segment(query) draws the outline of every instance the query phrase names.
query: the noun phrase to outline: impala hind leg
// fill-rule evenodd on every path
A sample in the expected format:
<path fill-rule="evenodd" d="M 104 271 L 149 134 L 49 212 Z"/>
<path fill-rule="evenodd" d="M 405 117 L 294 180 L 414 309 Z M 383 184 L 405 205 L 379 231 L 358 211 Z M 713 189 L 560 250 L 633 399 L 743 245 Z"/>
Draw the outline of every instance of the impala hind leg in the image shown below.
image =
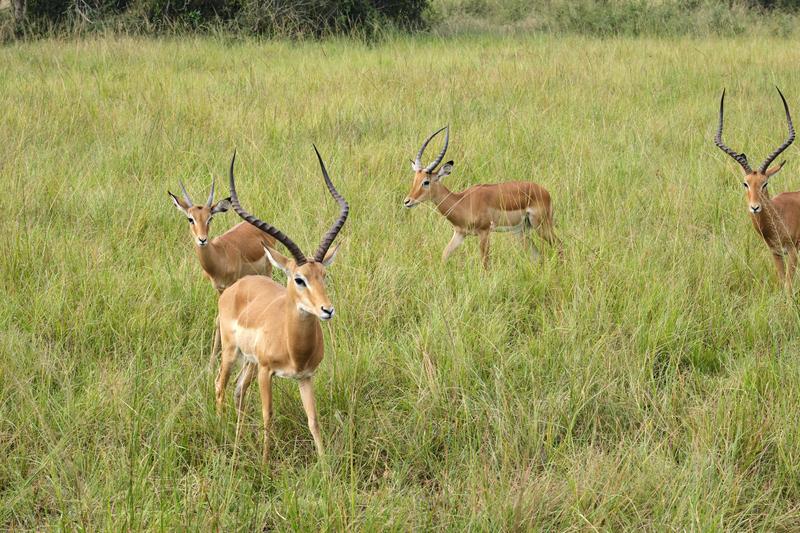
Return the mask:
<path fill-rule="evenodd" d="M 528 221 L 542 239 L 557 250 L 559 257 L 563 257 L 563 252 L 560 240 L 556 236 L 554 228 L 552 212 L 548 212 L 539 214 L 533 209 L 528 209 Z"/>
<path fill-rule="evenodd" d="M 324 452 L 322 440 L 316 412 L 315 401 L 311 378 L 306 378 L 299 381 L 299 386 L 302 403 L 308 419 L 308 426 L 313 438 L 318 455 L 322 456 Z"/>
<path fill-rule="evenodd" d="M 786 271 L 785 276 L 785 283 L 787 288 L 791 289 L 793 281 L 793 278 L 797 262 L 797 249 L 793 246 L 791 246 L 788 252 L 788 258 Z"/>
<path fill-rule="evenodd" d="M 528 250 L 533 255 L 534 260 L 538 260 L 541 256 L 540 252 L 538 248 L 534 242 L 530 233 L 530 230 L 527 228 L 520 231 L 515 234 L 520 243 L 522 247 Z"/>
<path fill-rule="evenodd" d="M 488 270 L 489 266 L 489 247 L 490 231 L 484 231 L 479 233 L 480 245 L 480 250 L 482 259 L 483 267 Z"/>
<path fill-rule="evenodd" d="M 223 343 L 221 362 L 220 367 L 215 386 L 216 398 L 216 407 L 218 416 L 222 414 L 223 408 L 224 392 L 228 382 L 233 364 L 236 360 L 237 346 L 233 343 Z"/>
<path fill-rule="evenodd" d="M 452 237 L 450 241 L 443 252 L 442 257 L 442 262 L 446 262 L 448 258 L 464 241 L 466 235 L 456 230 L 455 230 Z"/>
<path fill-rule="evenodd" d="M 264 441 L 262 457 L 263 462 L 268 462 L 269 458 L 269 434 L 271 425 L 272 411 L 272 391 L 271 387 L 272 373 L 270 369 L 264 366 L 258 365 L 253 365 L 257 367 L 258 381 L 262 404 L 262 413 L 264 425 Z"/>

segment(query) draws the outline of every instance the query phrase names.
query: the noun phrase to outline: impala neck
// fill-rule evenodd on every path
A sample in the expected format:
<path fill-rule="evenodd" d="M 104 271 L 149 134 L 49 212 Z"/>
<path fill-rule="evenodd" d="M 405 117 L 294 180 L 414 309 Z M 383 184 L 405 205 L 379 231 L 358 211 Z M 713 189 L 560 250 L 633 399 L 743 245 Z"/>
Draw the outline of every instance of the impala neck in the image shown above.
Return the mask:
<path fill-rule="evenodd" d="M 463 193 L 457 193 L 451 192 L 442 182 L 431 182 L 430 195 L 431 201 L 435 204 L 440 213 L 448 219 L 452 223 L 457 225 L 457 219 L 456 215 L 459 205 L 463 198 Z"/>
<path fill-rule="evenodd" d="M 204 247 L 202 247 L 194 243 L 194 249 L 203 270 L 213 278 L 220 273 L 218 266 L 219 254 L 220 250 L 218 245 L 211 240 L 208 245 Z"/>
<path fill-rule="evenodd" d="M 321 342 L 321 330 L 318 317 L 311 313 L 298 309 L 293 288 L 289 290 L 286 308 L 286 335 L 288 352 L 294 360 L 296 366 L 301 369 L 307 360 L 315 354 L 317 347 Z"/>
<path fill-rule="evenodd" d="M 774 238 L 780 238 L 785 231 L 783 231 L 783 222 L 780 215 L 771 199 L 768 191 L 762 191 L 759 198 L 762 208 L 759 213 L 750 213 L 751 218 L 755 227 L 768 242 L 769 245 Z"/>

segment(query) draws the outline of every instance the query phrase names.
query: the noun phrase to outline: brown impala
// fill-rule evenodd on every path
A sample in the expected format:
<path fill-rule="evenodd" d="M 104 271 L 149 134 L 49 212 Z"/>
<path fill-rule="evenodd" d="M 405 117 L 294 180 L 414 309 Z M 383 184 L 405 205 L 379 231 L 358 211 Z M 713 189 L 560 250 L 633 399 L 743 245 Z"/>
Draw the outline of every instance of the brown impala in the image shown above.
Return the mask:
<path fill-rule="evenodd" d="M 489 268 L 489 238 L 491 232 L 508 231 L 515 233 L 538 256 L 538 252 L 531 239 L 530 230 L 535 229 L 539 236 L 553 246 L 560 247 L 554 232 L 551 200 L 548 191 L 539 185 L 531 182 L 512 182 L 473 186 L 461 192 L 452 192 L 441 182 L 442 178 L 451 174 L 454 161 L 448 161 L 436 172 L 436 168 L 444 158 L 449 142 L 449 127 L 447 126 L 430 135 L 424 142 L 412 164 L 412 168 L 415 173 L 410 191 L 404 202 L 405 208 L 411 208 L 426 200 L 431 200 L 439 211 L 454 227 L 454 233 L 442 256 L 443 262 L 461 245 L 467 235 L 477 235 L 480 240 L 480 248 L 484 267 Z M 423 168 L 422 159 L 424 151 L 431 139 L 442 131 L 446 131 L 444 148 L 433 162 Z"/>
<path fill-rule="evenodd" d="M 769 156 L 756 171 L 751 168 L 744 153 L 737 153 L 723 143 L 722 138 L 725 90 L 723 91 L 720 103 L 719 124 L 714 143 L 727 154 L 739 163 L 744 172 L 743 185 L 745 189 L 750 217 L 754 227 L 761 236 L 772 253 L 779 279 L 790 287 L 797 260 L 797 247 L 800 242 L 800 192 L 786 192 L 779 194 L 774 198 L 770 198 L 768 187 L 769 178 L 783 168 L 785 161 L 772 167 L 770 165 L 794 140 L 795 134 L 787 102 L 778 88 L 785 111 L 788 127 L 788 139 Z"/>
<path fill-rule="evenodd" d="M 226 212 L 231 206 L 229 197 L 213 205 L 215 184 L 212 178 L 211 192 L 206 203 L 202 205 L 194 204 L 182 182 L 179 182 L 183 195 L 182 199 L 168 191 L 176 208 L 187 217 L 194 244 L 195 252 L 205 275 L 219 293 L 243 276 L 252 274 L 271 275 L 272 268 L 267 259 L 264 250 L 265 245 L 274 246 L 275 240 L 249 224 L 241 222 L 223 234 L 209 241 L 209 229 L 215 214 Z M 212 346 L 210 364 L 213 365 L 219 342 L 219 330 L 217 318 Z"/>
<path fill-rule="evenodd" d="M 336 190 L 317 151 L 323 177 L 329 191 L 340 207 L 340 215 L 323 238 L 313 257 L 308 259 L 294 242 L 281 231 L 249 214 L 239 204 L 234 181 L 235 152 L 230 166 L 230 185 L 232 206 L 239 216 L 255 227 L 284 244 L 293 258 L 284 257 L 270 245 L 264 248 L 271 263 L 287 274 L 286 288 L 265 276 L 247 276 L 236 282 L 219 297 L 219 311 L 222 346 L 222 361 L 216 384 L 216 399 L 218 412 L 222 411 L 224 393 L 233 363 L 241 356 L 249 364 L 244 367 L 237 380 L 235 403 L 240 415 L 248 386 L 257 374 L 261 397 L 264 426 L 263 460 L 269 457 L 269 434 L 272 411 L 272 393 L 271 386 L 273 375 L 298 380 L 301 398 L 318 454 L 324 453 L 317 417 L 311 379 L 323 358 L 323 335 L 320 322 L 330 320 L 335 312 L 327 294 L 325 283 L 326 269 L 333 261 L 337 248 L 329 249 L 345 222 L 349 211 L 348 204 Z"/>

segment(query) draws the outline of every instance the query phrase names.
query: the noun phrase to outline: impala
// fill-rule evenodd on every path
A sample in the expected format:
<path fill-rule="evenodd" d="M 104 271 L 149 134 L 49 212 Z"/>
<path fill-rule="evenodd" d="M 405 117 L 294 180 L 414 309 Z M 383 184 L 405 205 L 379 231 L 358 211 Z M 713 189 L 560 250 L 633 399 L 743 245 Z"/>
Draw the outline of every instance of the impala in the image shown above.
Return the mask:
<path fill-rule="evenodd" d="M 777 89 L 782 100 L 788 125 L 788 136 L 784 143 L 771 153 L 756 171 L 751 168 L 744 153 L 737 153 L 723 143 L 722 138 L 725 90 L 723 90 L 720 102 L 719 123 L 715 139 L 715 144 L 738 163 L 744 171 L 743 185 L 745 189 L 749 215 L 755 229 L 761 236 L 772 253 L 779 280 L 790 288 L 797 261 L 797 247 L 800 242 L 800 192 L 784 192 L 771 199 L 768 189 L 769 179 L 783 167 L 785 161 L 770 168 L 771 163 L 794 141 L 795 133 L 788 105 L 781 91 Z"/>
<path fill-rule="evenodd" d="M 412 164 L 414 175 L 410 192 L 404 201 L 405 208 L 412 208 L 427 200 L 432 201 L 438 210 L 454 227 L 453 236 L 443 252 L 442 261 L 446 260 L 463 242 L 467 235 L 477 235 L 480 240 L 480 249 L 484 267 L 489 268 L 489 240 L 491 232 L 509 231 L 515 233 L 538 256 L 538 251 L 531 239 L 530 230 L 535 229 L 539 236 L 553 246 L 561 248 L 554 232 L 551 199 L 547 190 L 537 184 L 529 182 L 513 182 L 472 186 L 461 192 L 452 192 L 442 183 L 442 179 L 450 174 L 453 168 L 453 161 L 449 161 L 436 170 L 446 154 L 449 142 L 449 126 L 445 126 L 432 134 L 425 140 Z M 422 163 L 422 156 L 429 142 L 442 131 L 446 131 L 444 147 L 435 160 L 425 167 Z"/>
<path fill-rule="evenodd" d="M 285 257 L 268 244 L 264 249 L 271 263 L 288 275 L 285 287 L 264 276 L 246 276 L 235 283 L 219 296 L 219 311 L 222 346 L 222 362 L 216 382 L 216 399 L 218 414 L 222 412 L 224 393 L 233 364 L 241 357 L 247 363 L 237 379 L 235 402 L 240 419 L 247 388 L 257 373 L 260 392 L 264 429 L 263 459 L 267 462 L 269 455 L 269 433 L 272 414 L 272 380 L 274 376 L 298 380 L 302 403 L 318 454 L 322 455 L 323 449 L 312 386 L 312 378 L 324 355 L 323 335 L 320 322 L 330 320 L 334 315 L 334 308 L 327 294 L 325 285 L 326 269 L 333 261 L 337 248 L 328 250 L 347 219 L 349 207 L 332 183 L 319 153 L 314 146 L 327 189 L 340 206 L 340 215 L 323 238 L 313 257 L 308 259 L 294 242 L 278 229 L 246 212 L 240 205 L 234 183 L 235 152 L 231 162 L 230 173 L 231 203 L 237 214 L 250 224 L 284 244 L 293 258 Z"/>
<path fill-rule="evenodd" d="M 249 274 L 271 275 L 272 268 L 266 257 L 264 245 L 274 246 L 275 240 L 250 224 L 241 222 L 220 236 L 209 240 L 209 229 L 215 215 L 226 212 L 230 207 L 230 199 L 226 198 L 214 204 L 214 193 L 215 185 L 212 178 L 211 191 L 205 204 L 200 205 L 193 202 L 182 182 L 179 182 L 184 198 L 179 198 L 168 190 L 168 192 L 176 208 L 187 217 L 196 255 L 205 275 L 211 282 L 214 288 L 220 293 L 240 278 Z M 219 342 L 219 330 L 217 321 L 212 347 L 210 364 L 213 365 Z"/>

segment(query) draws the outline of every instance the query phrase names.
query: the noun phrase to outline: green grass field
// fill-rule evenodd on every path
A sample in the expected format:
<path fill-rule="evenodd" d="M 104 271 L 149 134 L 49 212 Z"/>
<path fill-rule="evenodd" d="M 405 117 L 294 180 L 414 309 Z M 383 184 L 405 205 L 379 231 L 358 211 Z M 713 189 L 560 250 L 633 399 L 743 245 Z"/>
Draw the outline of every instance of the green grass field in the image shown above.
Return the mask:
<path fill-rule="evenodd" d="M 749 224 L 738 166 L 712 145 L 719 93 L 728 88 L 726 141 L 758 162 L 786 137 L 777 83 L 800 118 L 799 42 L 763 38 L 654 40 L 537 37 L 473 38 L 397 38 L 372 46 L 344 40 L 319 43 L 235 43 L 212 39 L 44 41 L 0 47 L 0 101 L 3 111 L 0 212 L 0 529 L 173 530 L 426 530 L 719 530 L 797 531 L 800 526 L 800 315 L 795 299 L 780 289 L 768 251 Z M 233 385 L 224 418 L 216 418 L 208 359 L 216 297 L 194 257 L 187 225 L 166 196 L 182 178 L 194 196 L 205 197 L 213 174 L 222 192 L 231 152 L 238 148 L 237 183 L 244 206 L 289 233 L 305 249 L 312 249 L 338 212 L 321 179 L 311 144 L 316 143 L 351 210 L 328 289 L 338 314 L 325 328 L 327 354 L 314 381 L 327 456 L 318 462 L 294 382 L 276 381 L 271 467 L 262 467 L 260 399 L 251 389 L 242 440 L 234 443 Z M 408 163 L 429 131 L 451 124 L 452 188 L 516 179 L 539 182 L 551 192 L 565 256 L 563 263 L 545 246 L 543 260 L 534 263 L 508 234 L 492 237 L 492 271 L 481 270 L 476 238 L 469 240 L 445 266 L 438 260 L 452 229 L 430 206 L 408 211 L 401 207 L 412 177 Z M 786 168 L 771 181 L 773 193 L 800 188 L 800 160 L 793 145 Z M 239 221 L 232 211 L 216 219 L 215 235 Z"/>

